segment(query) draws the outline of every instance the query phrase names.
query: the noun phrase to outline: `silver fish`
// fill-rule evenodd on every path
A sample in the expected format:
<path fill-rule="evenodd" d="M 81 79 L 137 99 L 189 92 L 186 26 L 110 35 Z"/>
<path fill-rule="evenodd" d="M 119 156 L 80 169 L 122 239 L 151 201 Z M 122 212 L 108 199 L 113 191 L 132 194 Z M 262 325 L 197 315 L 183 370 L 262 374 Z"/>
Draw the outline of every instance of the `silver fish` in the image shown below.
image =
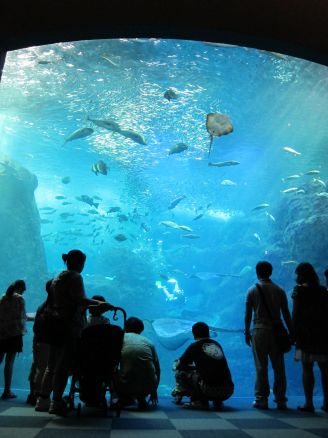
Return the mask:
<path fill-rule="evenodd" d="M 91 135 L 94 131 L 92 128 L 86 127 L 84 128 L 82 128 L 75 131 L 66 138 L 64 144 L 71 141 L 78 139 L 87 137 Z"/>
<path fill-rule="evenodd" d="M 240 162 L 232 160 L 228 161 L 218 162 L 210 162 L 209 161 L 208 166 L 219 167 L 224 167 L 228 166 L 239 165 L 240 163 Z"/>

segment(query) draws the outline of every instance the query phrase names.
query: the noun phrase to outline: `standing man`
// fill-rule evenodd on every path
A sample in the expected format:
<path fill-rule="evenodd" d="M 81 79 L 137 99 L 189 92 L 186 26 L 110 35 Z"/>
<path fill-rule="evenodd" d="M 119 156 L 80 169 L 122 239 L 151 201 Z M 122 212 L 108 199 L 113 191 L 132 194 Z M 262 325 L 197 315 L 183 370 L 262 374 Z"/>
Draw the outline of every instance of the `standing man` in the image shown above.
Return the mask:
<path fill-rule="evenodd" d="M 271 281 L 272 266 L 269 262 L 261 261 L 256 264 L 256 272 L 259 283 L 248 290 L 246 300 L 245 323 L 245 341 L 248 346 L 252 346 L 253 353 L 256 371 L 255 394 L 255 399 L 253 406 L 258 409 L 267 409 L 270 390 L 268 375 L 268 358 L 270 358 L 271 363 L 274 373 L 274 378 L 273 391 L 277 408 L 282 410 L 287 408 L 286 388 L 287 386 L 286 381 L 284 357 L 284 353 L 279 350 L 274 334 L 272 321 L 280 321 L 281 312 L 289 333 L 291 332 L 291 318 L 288 306 L 287 296 L 284 290 Z M 253 323 L 253 332 L 251 336 L 250 329 L 252 318 L 254 314 Z M 268 313 L 266 307 L 270 310 L 271 317 Z"/>

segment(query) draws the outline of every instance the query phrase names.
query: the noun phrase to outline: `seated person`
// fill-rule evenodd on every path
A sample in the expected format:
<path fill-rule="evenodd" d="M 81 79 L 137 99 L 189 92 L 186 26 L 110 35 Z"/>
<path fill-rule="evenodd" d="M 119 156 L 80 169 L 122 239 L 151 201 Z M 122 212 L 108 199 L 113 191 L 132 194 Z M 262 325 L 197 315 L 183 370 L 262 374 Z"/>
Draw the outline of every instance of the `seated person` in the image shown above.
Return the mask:
<path fill-rule="evenodd" d="M 99 306 L 89 306 L 88 311 L 89 309 L 89 315 L 87 319 L 87 323 L 86 327 L 89 327 L 94 325 L 105 324 L 110 324 L 110 322 L 109 318 L 103 316 L 103 314 L 108 310 L 103 310 L 99 309 Z M 102 296 L 98 295 L 94 295 L 91 299 L 96 300 L 102 302 L 106 302 L 105 298 Z"/>
<path fill-rule="evenodd" d="M 157 400 L 157 389 L 160 378 L 160 367 L 158 357 L 154 346 L 150 340 L 140 334 L 144 329 L 144 324 L 139 318 L 131 317 L 126 321 L 124 338 L 120 364 L 118 388 L 119 399 L 122 404 L 129 404 L 128 401 L 137 399 L 139 409 L 143 409 L 147 407 L 146 397 L 150 395 L 153 399 Z"/>
<path fill-rule="evenodd" d="M 214 406 L 218 408 L 222 407 L 222 402 L 230 398 L 234 390 L 234 385 L 232 381 L 231 374 L 221 345 L 210 337 L 208 324 L 201 322 L 197 322 L 192 327 L 192 331 L 195 341 L 185 351 L 177 362 L 175 369 L 176 387 L 172 392 L 176 404 L 181 404 L 182 396 L 190 396 L 191 402 L 183 406 L 194 409 L 208 408 L 208 404 L 209 400 L 213 400 Z"/>

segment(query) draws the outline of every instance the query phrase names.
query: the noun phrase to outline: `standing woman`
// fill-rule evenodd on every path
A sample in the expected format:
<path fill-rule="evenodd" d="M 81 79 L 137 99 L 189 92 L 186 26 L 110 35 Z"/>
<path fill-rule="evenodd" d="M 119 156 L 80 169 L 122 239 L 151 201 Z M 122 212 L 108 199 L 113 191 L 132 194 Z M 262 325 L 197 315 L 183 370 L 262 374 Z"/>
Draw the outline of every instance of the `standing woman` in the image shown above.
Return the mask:
<path fill-rule="evenodd" d="M 328 413 L 328 303 L 328 294 L 327 289 L 320 285 L 319 279 L 313 267 L 310 263 L 300 263 L 295 270 L 297 284 L 293 291 L 293 309 L 292 316 L 293 332 L 296 343 L 295 361 L 301 361 L 303 371 L 302 375 L 305 398 L 305 405 L 298 406 L 298 410 L 306 412 L 314 412 L 313 397 L 313 392 L 315 380 L 313 370 L 314 362 L 317 362 L 320 370 L 323 395 L 323 405 L 321 408 Z"/>
<path fill-rule="evenodd" d="M 66 405 L 63 400 L 63 394 L 67 384 L 68 378 L 76 366 L 76 360 L 78 353 L 79 342 L 82 330 L 85 324 L 85 309 L 90 306 L 97 306 L 98 309 L 103 311 L 113 309 L 113 306 L 108 303 L 87 298 L 85 293 L 83 279 L 81 275 L 85 264 L 86 256 L 81 250 L 72 250 L 62 255 L 62 259 L 66 265 L 67 269 L 63 271 L 52 281 L 51 288 L 53 299 L 53 304 L 61 318 L 63 327 L 62 342 L 55 346 L 51 345 L 49 355 L 48 364 L 42 379 L 41 393 L 37 400 L 36 407 L 36 411 L 47 411 L 52 414 L 62 415 L 66 413 Z M 52 389 L 53 391 L 53 398 L 50 404 L 50 395 Z"/>
<path fill-rule="evenodd" d="M 22 352 L 23 342 L 23 336 L 25 333 L 25 323 L 27 319 L 25 308 L 25 301 L 22 296 L 26 289 L 25 281 L 21 280 L 17 280 L 9 286 L 6 292 L 0 299 L 0 365 L 5 357 L 4 376 L 4 390 L 1 398 L 3 400 L 18 397 L 13 393 L 11 391 L 11 386 L 14 361 L 15 361 L 16 353 Z"/>

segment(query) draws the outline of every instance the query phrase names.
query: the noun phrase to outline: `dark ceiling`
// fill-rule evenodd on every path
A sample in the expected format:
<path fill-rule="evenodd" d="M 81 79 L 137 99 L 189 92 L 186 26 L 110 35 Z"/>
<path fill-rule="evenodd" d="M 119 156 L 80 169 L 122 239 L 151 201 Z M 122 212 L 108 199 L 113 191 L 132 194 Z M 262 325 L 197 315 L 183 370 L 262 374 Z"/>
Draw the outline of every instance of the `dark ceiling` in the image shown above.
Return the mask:
<path fill-rule="evenodd" d="M 241 45 L 285 53 L 328 65 L 328 0 L 145 0 L 42 0 L 18 1 L 1 0 L 0 52 L 4 52 L 33 45 L 39 45 L 72 40 L 126 37 L 148 37 L 204 40 Z"/>

